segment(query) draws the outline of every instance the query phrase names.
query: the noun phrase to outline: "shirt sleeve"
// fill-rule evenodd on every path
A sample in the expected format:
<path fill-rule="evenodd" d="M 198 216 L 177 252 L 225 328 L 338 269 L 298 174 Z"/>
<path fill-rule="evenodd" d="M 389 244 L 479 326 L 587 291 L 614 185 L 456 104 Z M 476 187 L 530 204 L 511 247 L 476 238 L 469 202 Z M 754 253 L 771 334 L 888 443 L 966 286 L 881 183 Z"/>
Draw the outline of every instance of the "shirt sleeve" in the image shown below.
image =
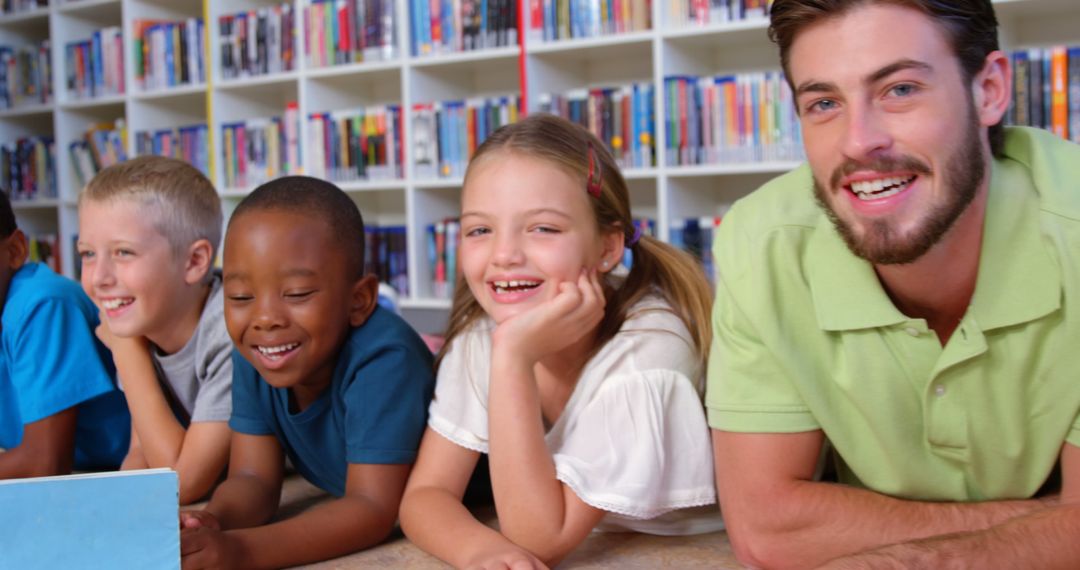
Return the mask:
<path fill-rule="evenodd" d="M 429 408 L 429 426 L 443 437 L 464 448 L 487 454 L 489 449 L 488 412 L 487 408 L 488 394 L 488 380 L 490 365 L 485 334 L 466 333 L 456 339 L 444 357 L 438 372 L 434 397 Z"/>
<path fill-rule="evenodd" d="M 259 383 L 262 382 L 255 368 L 234 350 L 231 355 L 233 376 L 231 390 L 233 404 L 229 426 L 233 431 L 249 435 L 275 435 L 272 426 L 266 422 L 266 416 L 260 402 L 259 391 Z"/>
<path fill-rule="evenodd" d="M 224 320 L 215 320 L 205 330 L 206 342 L 197 358 L 197 365 L 202 367 L 199 389 L 194 402 L 191 422 L 229 421 L 232 405 L 231 389 L 232 379 L 232 360 L 233 346 L 226 330 Z"/>
<path fill-rule="evenodd" d="M 346 460 L 350 463 L 381 464 L 405 464 L 414 462 L 427 418 L 427 409 L 433 385 L 430 352 L 417 340 L 416 348 L 403 343 L 390 346 L 377 352 L 351 371 L 352 378 L 345 390 L 345 418 Z"/>
<path fill-rule="evenodd" d="M 8 353 L 11 380 L 18 395 L 19 410 L 23 423 L 32 423 L 56 414 L 114 389 L 115 384 L 108 364 L 109 355 L 99 344 L 93 332 L 96 322 L 88 321 L 87 317 L 74 302 L 51 297 L 29 309 L 17 330 L 3 332 L 10 340 Z"/>
<path fill-rule="evenodd" d="M 706 402 L 710 427 L 735 432 L 792 433 L 816 430 L 821 428 L 785 371 L 769 348 L 760 339 L 751 322 L 746 318 L 731 292 L 729 283 L 722 276 L 717 281 L 717 296 L 713 311 L 713 339 L 709 362 Z"/>
<path fill-rule="evenodd" d="M 700 397 L 691 380 L 676 370 L 652 369 L 615 375 L 603 379 L 603 384 L 588 404 L 579 410 L 560 447 L 553 455 L 558 479 L 566 484 L 587 504 L 606 511 L 634 518 L 649 519 L 673 510 L 716 503 L 712 455 L 708 429 Z"/>

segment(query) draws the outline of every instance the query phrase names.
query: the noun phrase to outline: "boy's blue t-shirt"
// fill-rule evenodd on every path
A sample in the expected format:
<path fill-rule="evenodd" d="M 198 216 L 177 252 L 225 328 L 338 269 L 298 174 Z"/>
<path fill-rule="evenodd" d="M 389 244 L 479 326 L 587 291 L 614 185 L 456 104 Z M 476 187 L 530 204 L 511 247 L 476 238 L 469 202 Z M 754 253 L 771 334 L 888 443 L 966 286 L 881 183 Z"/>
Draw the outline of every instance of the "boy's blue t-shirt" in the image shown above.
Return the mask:
<path fill-rule="evenodd" d="M 119 466 L 128 450 L 130 434 L 130 418 L 124 396 L 117 386 L 111 354 L 95 336 L 94 330 L 98 324 L 98 311 L 77 283 L 56 274 L 46 266 L 39 263 L 28 263 L 12 276 L 0 321 L 0 447 L 10 449 L 21 444 L 24 425 L 41 420 L 75 406 L 77 410 L 74 465 L 76 469 L 111 469 Z"/>
<path fill-rule="evenodd" d="M 262 379 L 255 368 L 237 352 L 233 352 L 233 410 L 229 425 L 236 432 L 253 435 L 274 435 L 300 473 L 311 483 L 337 496 L 344 496 L 348 464 L 405 464 L 414 462 L 427 418 L 427 409 L 433 393 L 434 382 L 431 353 L 413 329 L 398 316 L 383 308 L 377 307 L 364 325 L 352 330 L 341 348 L 330 387 L 306 409 L 297 414 L 289 412 L 289 389 L 273 387 Z"/>

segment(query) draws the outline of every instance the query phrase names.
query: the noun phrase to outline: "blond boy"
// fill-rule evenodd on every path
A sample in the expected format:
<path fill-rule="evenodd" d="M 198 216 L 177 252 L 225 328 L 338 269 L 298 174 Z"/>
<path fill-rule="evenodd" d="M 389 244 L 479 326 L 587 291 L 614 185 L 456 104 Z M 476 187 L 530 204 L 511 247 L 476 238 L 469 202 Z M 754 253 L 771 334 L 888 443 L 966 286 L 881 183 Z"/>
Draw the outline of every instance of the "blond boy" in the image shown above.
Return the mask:
<path fill-rule="evenodd" d="M 227 422 L 231 413 L 231 344 L 225 328 L 220 273 L 212 268 L 222 229 L 221 203 L 211 183 L 197 169 L 179 160 L 150 156 L 137 158 L 102 170 L 79 195 L 80 234 L 77 246 L 82 262 L 82 286 L 102 312 L 98 336 L 110 347 L 132 416 L 132 444 L 121 468 L 169 467 L 179 472 L 181 503 L 189 503 L 206 496 L 220 476 L 228 458 L 230 434 Z"/>

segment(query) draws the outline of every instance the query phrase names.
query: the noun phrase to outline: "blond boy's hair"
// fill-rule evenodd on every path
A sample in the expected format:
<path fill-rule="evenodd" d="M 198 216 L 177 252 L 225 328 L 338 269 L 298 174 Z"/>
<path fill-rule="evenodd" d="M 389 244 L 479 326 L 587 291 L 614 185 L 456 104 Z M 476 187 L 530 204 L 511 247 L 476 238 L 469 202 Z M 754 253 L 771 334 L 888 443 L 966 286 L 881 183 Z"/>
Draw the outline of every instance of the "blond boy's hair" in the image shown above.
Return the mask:
<path fill-rule="evenodd" d="M 79 196 L 79 206 L 89 201 L 102 202 L 130 201 L 147 214 L 148 219 L 169 242 L 176 256 L 182 256 L 192 244 L 202 238 L 210 242 L 213 256 L 219 247 L 222 233 L 223 217 L 220 199 L 211 182 L 198 169 L 181 160 L 157 156 L 141 156 L 103 169 L 88 183 Z"/>

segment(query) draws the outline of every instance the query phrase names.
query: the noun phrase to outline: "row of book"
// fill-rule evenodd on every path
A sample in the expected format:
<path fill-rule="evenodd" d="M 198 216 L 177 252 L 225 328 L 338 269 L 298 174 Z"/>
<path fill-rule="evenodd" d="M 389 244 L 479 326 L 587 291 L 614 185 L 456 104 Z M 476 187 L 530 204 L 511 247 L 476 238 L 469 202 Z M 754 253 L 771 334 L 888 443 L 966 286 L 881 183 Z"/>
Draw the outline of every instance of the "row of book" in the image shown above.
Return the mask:
<path fill-rule="evenodd" d="M 53 98 L 51 55 L 50 41 L 46 39 L 38 43 L 16 47 L 0 46 L 0 109 L 6 109 L 25 104 L 46 104 L 51 102 Z"/>
<path fill-rule="evenodd" d="M 189 18 L 181 21 L 135 20 L 133 24 L 133 40 L 134 76 L 138 88 L 145 91 L 185 85 L 200 84 L 206 80 L 205 51 L 205 30 L 202 18 Z"/>
<path fill-rule="evenodd" d="M 673 220 L 669 230 L 670 244 L 676 247 L 687 251 L 701 262 L 706 275 L 711 282 L 715 283 L 715 268 L 712 253 L 712 247 L 714 232 L 721 222 L 721 216 L 702 216 Z"/>
<path fill-rule="evenodd" d="M 665 78 L 665 102 L 664 126 L 666 137 L 665 160 L 667 166 L 801 160 L 804 155 L 798 118 L 795 112 L 791 90 L 781 72 L 760 72 L 714 77 L 674 76 Z"/>
<path fill-rule="evenodd" d="M 45 199 L 58 197 L 55 162 L 55 142 L 51 137 L 25 137 L 10 143 L 0 144 L 0 188 L 8 192 L 12 201 Z"/>
<path fill-rule="evenodd" d="M 305 56 L 309 67 L 321 67 L 365 61 L 391 60 L 397 56 L 397 35 L 395 31 L 395 0 L 312 0 L 305 10 L 304 16 L 305 38 Z"/>
<path fill-rule="evenodd" d="M 414 174 L 417 179 L 449 178 L 463 176 L 469 160 L 479 145 L 493 132 L 501 126 L 517 121 L 521 111 L 521 100 L 518 95 L 502 97 L 439 102 L 428 104 L 415 104 L 412 109 L 413 125 Z"/>
<path fill-rule="evenodd" d="M 206 124 L 201 124 L 174 128 L 160 129 L 152 131 L 140 131 L 135 134 L 135 152 L 136 156 L 155 155 L 180 159 L 196 167 L 205 175 L 210 176 L 209 167 L 209 132 Z"/>
<path fill-rule="evenodd" d="M 80 186 L 85 185 L 102 169 L 127 159 L 127 130 L 125 122 L 122 118 L 110 123 L 101 123 L 90 127 L 85 133 L 81 139 L 71 142 L 68 147 L 76 176 Z"/>
<path fill-rule="evenodd" d="M 671 27 L 681 27 L 693 25 L 720 24 L 724 23 L 767 18 L 773 0 L 670 0 L 666 3 L 667 21 Z"/>
<path fill-rule="evenodd" d="M 28 260 L 32 262 L 40 262 L 45 264 L 58 274 L 62 274 L 60 251 L 56 234 L 39 234 L 28 236 Z"/>
<path fill-rule="evenodd" d="M 69 94 L 74 98 L 85 99 L 124 94 L 125 88 L 122 35 L 120 26 L 112 26 L 95 31 L 89 39 L 65 44 L 65 55 L 66 85 Z"/>
<path fill-rule="evenodd" d="M 294 69 L 295 49 L 295 16 L 290 2 L 219 17 L 220 74 L 223 79 L 241 78 L 289 71 Z"/>
<path fill-rule="evenodd" d="M 612 153 L 621 168 L 642 168 L 654 166 L 655 149 L 654 122 L 654 89 L 650 83 L 639 83 L 620 87 L 573 90 L 563 94 L 541 94 L 538 100 L 541 112 L 556 114 L 584 126 L 604 142 Z"/>
<path fill-rule="evenodd" d="M 248 119 L 244 121 L 226 123 L 222 125 L 224 188 L 231 189 L 255 186 L 283 175 L 295 174 L 301 172 L 301 158 L 299 142 L 299 114 L 297 102 L 291 102 L 287 106 L 283 116 Z"/>
<path fill-rule="evenodd" d="M 48 0 L 0 0 L 0 14 L 16 14 L 30 11 L 42 8 L 47 8 L 48 4 Z"/>
<path fill-rule="evenodd" d="M 518 45 L 518 0 L 408 0 L 408 8 L 411 19 L 412 36 L 411 53 L 416 56 L 459 52 Z"/>
<path fill-rule="evenodd" d="M 458 251 L 460 244 L 460 221 L 456 218 L 447 218 L 426 226 L 426 250 L 429 266 L 432 271 L 432 295 L 438 299 L 452 299 L 454 286 L 458 273 Z"/>
<path fill-rule="evenodd" d="M 552 41 L 577 38 L 585 38 L 647 30 L 652 28 L 652 0 L 528 0 L 529 12 L 528 16 L 530 40 L 539 41 Z"/>
<path fill-rule="evenodd" d="M 1016 51 L 1010 54 L 1013 70 L 1013 100 L 1006 117 L 1007 124 L 1032 126 L 1050 130 L 1062 137 L 1080 143 L 1080 47 L 1055 46 L 1050 48 L 1035 48 Z"/>
<path fill-rule="evenodd" d="M 379 280 L 388 284 L 395 289 L 400 296 L 408 296 L 409 292 L 408 273 L 408 261 L 406 235 L 406 227 L 402 225 L 394 226 L 365 225 L 365 272 L 376 275 Z"/>
<path fill-rule="evenodd" d="M 397 104 L 367 108 L 308 114 L 308 149 L 311 167 L 309 175 L 337 182 L 397 179 L 403 178 L 404 149 L 402 136 L 404 128 L 401 108 Z"/>

